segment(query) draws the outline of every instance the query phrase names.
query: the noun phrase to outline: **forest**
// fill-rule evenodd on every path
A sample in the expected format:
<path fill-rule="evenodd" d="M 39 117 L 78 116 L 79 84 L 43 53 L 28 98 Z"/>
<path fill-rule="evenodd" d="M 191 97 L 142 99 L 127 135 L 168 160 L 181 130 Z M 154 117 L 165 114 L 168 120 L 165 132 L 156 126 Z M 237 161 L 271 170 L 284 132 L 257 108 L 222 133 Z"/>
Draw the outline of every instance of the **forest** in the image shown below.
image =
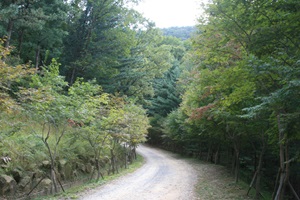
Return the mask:
<path fill-rule="evenodd" d="M 184 27 L 175 27 L 163 28 L 161 29 L 164 35 L 167 36 L 173 36 L 180 39 L 185 40 L 191 38 L 196 31 L 196 27 L 190 26 L 186 26 Z"/>
<path fill-rule="evenodd" d="M 1 0 L 0 5 L 0 189 L 0 197 L 25 197 L 35 193 L 55 193 L 64 189 L 62 182 L 77 180 L 86 177 L 97 180 L 108 174 L 118 173 L 120 168 L 126 168 L 136 157 L 135 148 L 144 142 L 228 167 L 237 182 L 242 180 L 250 184 L 249 190 L 255 191 L 254 199 L 265 199 L 261 191 L 270 191 L 273 200 L 299 199 L 300 191 L 300 106 L 300 2 L 295 0 L 212 0 L 203 6 L 205 13 L 200 17 L 191 37 L 186 35 L 190 28 L 158 29 L 153 22 L 130 7 L 140 0 Z"/>

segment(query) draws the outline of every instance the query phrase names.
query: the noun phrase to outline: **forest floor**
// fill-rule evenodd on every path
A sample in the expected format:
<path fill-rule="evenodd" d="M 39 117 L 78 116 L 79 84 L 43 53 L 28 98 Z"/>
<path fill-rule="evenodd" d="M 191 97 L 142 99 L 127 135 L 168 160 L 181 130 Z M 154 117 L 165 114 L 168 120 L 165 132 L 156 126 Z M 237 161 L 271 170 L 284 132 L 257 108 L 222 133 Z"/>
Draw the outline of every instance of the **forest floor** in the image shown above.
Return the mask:
<path fill-rule="evenodd" d="M 231 200 L 237 200 L 254 199 L 246 195 L 248 186 L 248 185 L 240 181 L 237 185 L 233 177 L 224 166 L 217 165 L 206 162 L 192 160 L 193 167 L 198 173 L 198 182 L 195 187 L 196 192 L 198 197 L 202 200 L 226 200 L 224 199 Z"/>
<path fill-rule="evenodd" d="M 134 172 L 107 183 L 107 184 L 82 192 L 76 195 L 80 200 L 109 200 L 165 200 L 207 200 L 228 199 L 232 200 L 247 199 L 253 199 L 246 196 L 247 189 L 246 185 L 242 186 L 234 183 L 234 180 L 224 167 L 200 161 L 194 159 L 184 158 L 176 154 L 166 151 L 147 146 L 142 146 L 138 148 L 138 153 L 144 157 L 146 162 L 143 166 Z"/>

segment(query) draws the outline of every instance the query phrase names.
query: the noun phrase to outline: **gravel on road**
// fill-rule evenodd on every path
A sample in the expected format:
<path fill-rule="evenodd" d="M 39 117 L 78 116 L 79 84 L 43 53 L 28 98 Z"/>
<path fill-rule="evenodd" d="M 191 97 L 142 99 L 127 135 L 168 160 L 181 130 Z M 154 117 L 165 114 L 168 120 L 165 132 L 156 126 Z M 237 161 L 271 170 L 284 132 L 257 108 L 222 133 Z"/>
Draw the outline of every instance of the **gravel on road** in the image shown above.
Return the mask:
<path fill-rule="evenodd" d="M 143 156 L 146 162 L 143 166 L 134 172 L 90 191 L 79 199 L 84 200 L 197 200 L 194 189 L 197 182 L 198 172 L 193 168 L 192 164 L 188 163 L 186 160 L 181 158 L 177 155 L 167 151 L 146 146 L 139 146 L 137 150 L 139 154 Z"/>

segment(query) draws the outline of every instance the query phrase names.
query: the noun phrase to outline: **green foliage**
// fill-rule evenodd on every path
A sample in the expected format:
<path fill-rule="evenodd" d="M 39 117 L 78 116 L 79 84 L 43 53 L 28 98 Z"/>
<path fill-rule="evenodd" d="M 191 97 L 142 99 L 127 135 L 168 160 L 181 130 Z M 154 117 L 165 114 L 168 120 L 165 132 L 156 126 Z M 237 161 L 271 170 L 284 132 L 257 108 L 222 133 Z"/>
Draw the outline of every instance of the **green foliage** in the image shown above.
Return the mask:
<path fill-rule="evenodd" d="M 119 73 L 103 84 L 104 89 L 112 93 L 116 92 L 129 97 L 133 97 L 139 99 L 139 101 L 143 103 L 145 97 L 153 95 L 153 82 L 155 78 L 162 77 L 165 72 L 171 68 L 173 60 L 174 59 L 171 53 L 172 46 L 164 43 L 164 39 L 159 30 L 152 27 L 150 27 L 146 30 L 141 30 L 136 34 L 136 38 L 132 42 L 137 45 L 131 47 L 130 54 L 128 57 L 124 57 L 120 59 L 120 64 L 118 68 Z"/>
<path fill-rule="evenodd" d="M 58 172 L 63 174 L 61 167 L 63 162 L 70 167 L 70 173 L 77 172 L 79 166 L 93 163 L 99 174 L 103 173 L 104 163 L 108 160 L 114 160 L 107 167 L 118 171 L 118 166 L 125 165 L 123 159 L 128 159 L 124 153 L 128 151 L 127 147 L 135 148 L 140 143 L 145 141 L 149 124 L 146 112 L 141 106 L 135 105 L 133 101 L 127 101 L 122 97 L 118 97 L 103 93 L 102 88 L 94 80 L 86 82 L 82 78 L 78 78 L 70 87 L 64 77 L 59 75 L 59 64 L 55 59 L 47 66 L 33 74 L 34 70 L 27 69 L 27 65 L 10 66 L 1 58 L 1 93 L 4 106 L 1 110 L 0 127 L 0 148 L 1 156 L 8 156 L 12 159 L 11 163 L 6 164 L 5 169 L 1 173 L 11 174 L 13 170 L 20 170 L 24 176 L 37 173 L 51 178 L 54 189 L 57 190 L 58 184 Z M 7 48 L 1 48 L 1 54 L 6 61 L 11 57 Z M 21 82 L 22 88 L 12 89 L 10 85 Z M 93 178 L 93 172 L 89 172 Z M 118 156 L 118 163 L 115 157 Z"/>
<path fill-rule="evenodd" d="M 299 76 L 299 37 L 296 33 L 300 27 L 298 21 L 294 23 L 299 14 L 299 2 L 294 0 L 288 1 L 242 1 L 214 0 L 205 6 L 206 15 L 199 20 L 198 31 L 193 40 L 193 47 L 190 53 L 186 54 L 184 58 L 185 69 L 179 83 L 183 85 L 184 93 L 182 97 L 183 101 L 179 109 L 168 116 L 165 125 L 165 132 L 169 139 L 173 140 L 173 144 L 179 144 L 186 148 L 197 146 L 198 151 L 207 153 L 207 158 L 216 161 L 220 149 L 233 148 L 234 155 L 228 158 L 236 170 L 235 175 L 237 181 L 239 166 L 246 172 L 253 164 L 247 162 L 244 158 L 258 152 L 269 157 L 268 163 L 275 163 L 280 158 L 280 167 L 283 171 L 288 170 L 292 175 L 297 173 L 293 170 L 289 171 L 289 166 L 298 165 L 298 163 L 290 164 L 290 161 L 295 159 L 299 151 L 296 145 L 299 141 L 299 110 L 298 106 Z M 264 179 L 270 181 L 275 174 L 276 169 L 271 166 L 266 169 L 271 171 Z M 284 199 L 283 189 L 279 187 L 275 190 L 280 197 L 275 198 Z M 252 162 L 263 163 L 262 159 L 252 158 Z M 299 184 L 299 178 L 289 177 L 294 181 L 295 185 Z M 262 164 L 254 164 L 260 174 Z M 257 179 L 258 191 L 255 198 L 259 198 L 259 179 Z M 284 188 L 289 183 L 281 181 Z M 270 146 L 266 153 L 266 145 Z M 293 152 L 287 150 L 293 147 Z"/>
<path fill-rule="evenodd" d="M 34 73 L 34 70 L 30 69 L 27 65 L 10 65 L 9 63 L 10 53 L 10 49 L 4 48 L 3 46 L 3 42 L 4 41 L 0 40 L 0 53 L 1 51 L 0 63 L 0 112 L 7 111 L 5 112 L 10 112 L 14 110 L 17 110 L 18 105 L 16 97 L 18 92 L 21 88 L 15 87 L 21 82 L 32 74 Z"/>
<path fill-rule="evenodd" d="M 169 71 L 165 73 L 164 77 L 156 79 L 155 78 L 154 85 L 154 95 L 149 101 L 150 105 L 148 109 L 149 109 L 149 114 L 153 116 L 153 115 L 157 114 L 166 117 L 171 111 L 176 109 L 179 105 L 180 101 L 178 89 L 177 90 L 176 85 L 177 78 L 178 78 L 180 73 L 178 67 L 179 66 L 174 65 Z"/>
<path fill-rule="evenodd" d="M 34 62 L 36 69 L 41 65 L 50 63 L 46 59 L 49 55 L 50 58 L 57 57 L 61 55 L 62 38 L 67 35 L 65 27 L 67 17 L 68 7 L 63 1 L 53 1 L 55 0 L 47 1 L 45 0 L 41 1 L 9 1 L 1 2 L 0 9 L 0 30 L 7 30 L 0 33 L 0 37 L 7 37 L 5 47 L 12 45 L 16 47 L 13 53 L 17 55 L 26 63 L 30 61 Z"/>
<path fill-rule="evenodd" d="M 299 62 L 299 34 L 300 30 L 299 17 L 299 0 L 270 0 L 256 1 L 234 0 L 213 0 L 204 7 L 206 13 L 199 21 L 196 32 L 192 27 L 176 27 L 160 30 L 136 11 L 127 8 L 127 3 L 138 3 L 136 0 L 97 0 L 50 1 L 4 1 L 0 3 L 0 37 L 7 40 L 1 40 L 0 59 L 0 151 L 21 163 L 24 169 L 32 169 L 31 163 L 39 168 L 39 163 L 45 160 L 51 161 L 51 170 L 59 170 L 59 159 L 65 159 L 69 162 L 90 163 L 98 173 L 98 178 L 103 172 L 103 168 L 108 165 L 109 172 L 118 172 L 118 159 L 124 164 L 131 155 L 129 148 L 134 149 L 140 142 L 145 142 L 147 133 L 151 143 L 159 143 L 182 152 L 197 154 L 207 153 L 206 159 L 219 163 L 220 152 L 232 151 L 234 155 L 227 155 L 226 161 L 233 164 L 237 181 L 240 166 L 246 174 L 252 174 L 252 168 L 262 172 L 262 160 L 256 155 L 265 154 L 271 161 L 270 167 L 266 165 L 267 176 L 262 179 L 269 181 L 275 174 L 276 159 L 280 157 L 280 166 L 283 171 L 291 169 L 290 174 L 295 175 L 299 150 L 299 86 L 300 67 Z M 33 70 L 28 63 L 31 59 L 35 65 Z M 13 162 L 5 173 L 17 165 Z M 186 40 L 193 30 L 194 38 Z M 294 178 L 290 182 L 298 184 L 298 179 Z M 51 173 L 53 185 L 56 177 Z M 62 66 L 57 60 L 59 56 Z"/>
<path fill-rule="evenodd" d="M 182 40 L 186 40 L 192 37 L 193 33 L 194 35 L 196 31 L 196 28 L 191 26 L 187 26 L 185 27 L 177 27 L 163 28 L 162 30 L 164 34 L 164 35 L 168 36 L 172 36 L 178 38 Z"/>
<path fill-rule="evenodd" d="M 135 11 L 129 10 L 125 7 L 125 1 L 121 0 L 117 1 L 111 0 L 110 1 L 102 0 L 100 1 L 80 1 L 72 4 L 72 7 L 78 12 L 71 16 L 70 16 L 68 29 L 69 33 L 65 40 L 65 55 L 63 59 L 64 68 L 63 69 L 63 73 L 71 84 L 75 81 L 77 77 L 83 77 L 86 79 L 91 79 L 96 78 L 98 83 L 102 83 L 106 80 L 118 74 L 117 67 L 121 64 L 119 59 L 129 55 L 131 47 L 135 45 L 135 31 L 131 28 L 138 23 L 140 16 Z M 79 5 L 84 4 L 84 9 Z M 136 1 L 127 1 L 131 3 Z"/>

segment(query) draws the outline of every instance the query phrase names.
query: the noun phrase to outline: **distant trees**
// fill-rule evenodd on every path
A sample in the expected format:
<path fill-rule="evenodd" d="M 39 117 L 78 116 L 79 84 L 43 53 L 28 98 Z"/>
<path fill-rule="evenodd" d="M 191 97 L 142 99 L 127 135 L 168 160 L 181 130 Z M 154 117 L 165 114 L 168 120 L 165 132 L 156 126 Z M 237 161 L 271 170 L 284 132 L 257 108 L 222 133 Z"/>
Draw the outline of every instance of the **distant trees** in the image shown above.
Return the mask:
<path fill-rule="evenodd" d="M 159 77 L 156 77 L 152 83 L 153 89 L 154 87 L 154 92 L 152 96 L 148 95 L 145 100 L 146 100 L 145 108 L 148 108 L 148 113 L 150 117 L 150 122 L 152 126 L 148 132 L 148 142 L 156 145 L 161 143 L 161 138 L 163 134 L 163 129 L 162 125 L 167 115 L 178 107 L 181 101 L 180 97 L 181 89 L 177 86 L 177 82 L 181 74 L 182 68 L 183 58 L 187 50 L 186 47 L 186 42 L 174 37 L 168 36 L 170 37 L 164 37 L 162 44 L 168 47 L 173 58 L 170 63 L 173 66 L 164 72 L 163 76 Z"/>
<path fill-rule="evenodd" d="M 172 36 L 178 38 L 182 40 L 186 40 L 192 37 L 196 32 L 196 27 L 191 26 L 188 26 L 184 27 L 175 27 L 163 28 L 162 31 L 164 35 L 168 36 Z"/>

